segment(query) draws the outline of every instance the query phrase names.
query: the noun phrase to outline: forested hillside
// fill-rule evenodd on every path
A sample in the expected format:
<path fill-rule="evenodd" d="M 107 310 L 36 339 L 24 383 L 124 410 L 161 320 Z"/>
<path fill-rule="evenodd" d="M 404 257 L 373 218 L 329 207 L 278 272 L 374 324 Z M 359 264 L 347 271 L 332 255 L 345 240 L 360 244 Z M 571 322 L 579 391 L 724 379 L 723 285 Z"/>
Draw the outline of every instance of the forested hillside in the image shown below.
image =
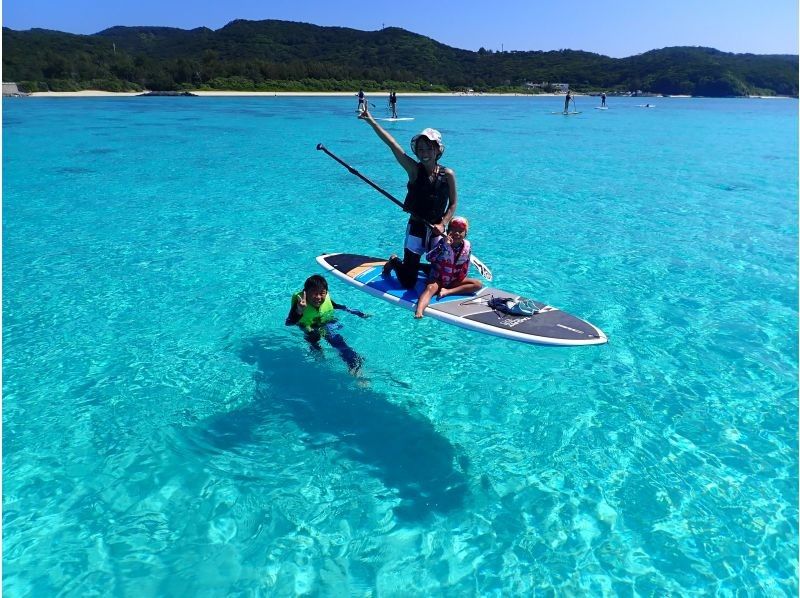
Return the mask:
<path fill-rule="evenodd" d="M 477 91 L 528 91 L 525 82 L 569 83 L 576 91 L 643 91 L 655 93 L 715 96 L 798 95 L 798 55 L 731 54 L 700 47 L 665 48 L 621 59 L 581 51 L 519 52 L 467 51 L 447 46 L 426 37 L 397 28 L 368 32 L 351 29 L 272 20 L 256 21 L 237 20 L 216 31 L 205 28 L 190 30 L 155 27 L 114 27 L 92 35 L 79 35 L 39 29 L 20 31 L 3 28 L 3 77 L 29 91 L 99 89 L 114 91 L 148 89 L 306 90 L 313 91 L 395 89 L 399 91 L 453 91 L 470 87 Z"/>

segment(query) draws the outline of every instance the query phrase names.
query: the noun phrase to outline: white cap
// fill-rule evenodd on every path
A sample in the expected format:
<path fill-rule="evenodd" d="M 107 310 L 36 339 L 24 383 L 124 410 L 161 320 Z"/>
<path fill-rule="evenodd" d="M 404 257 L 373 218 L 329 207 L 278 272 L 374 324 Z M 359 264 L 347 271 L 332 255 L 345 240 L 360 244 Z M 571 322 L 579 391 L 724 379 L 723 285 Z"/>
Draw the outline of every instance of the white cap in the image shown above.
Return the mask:
<path fill-rule="evenodd" d="M 443 143 L 441 134 L 438 130 L 431 128 L 427 128 L 411 138 L 411 147 L 412 151 L 416 156 L 416 145 L 419 138 L 424 137 L 430 141 L 436 143 L 439 149 L 437 156 L 437 160 L 441 157 L 444 151 L 445 147 Z"/>

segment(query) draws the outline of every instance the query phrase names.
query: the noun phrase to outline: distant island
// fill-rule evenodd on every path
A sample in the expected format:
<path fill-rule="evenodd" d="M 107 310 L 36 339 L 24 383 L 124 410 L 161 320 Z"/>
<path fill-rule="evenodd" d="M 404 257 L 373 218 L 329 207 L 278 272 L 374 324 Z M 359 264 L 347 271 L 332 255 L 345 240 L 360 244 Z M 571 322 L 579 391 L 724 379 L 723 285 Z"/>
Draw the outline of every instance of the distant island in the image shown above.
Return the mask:
<path fill-rule="evenodd" d="M 203 90 L 267 91 L 373 91 L 391 89 L 401 92 L 450 92 L 537 93 L 557 90 L 562 82 L 576 92 L 642 93 L 718 97 L 757 95 L 798 96 L 798 55 L 733 54 L 702 47 L 670 47 L 619 59 L 588 52 L 570 50 L 496 52 L 482 48 L 476 52 L 453 48 L 421 35 L 392 27 L 373 32 L 274 20 L 256 21 L 236 20 L 215 31 L 204 27 L 191 30 L 160 27 L 114 27 L 88 36 L 41 29 L 18 31 L 3 27 L 3 78 L 17 83 L 21 91 L 78 91 L 88 89 L 111 91 L 180 91 Z"/>

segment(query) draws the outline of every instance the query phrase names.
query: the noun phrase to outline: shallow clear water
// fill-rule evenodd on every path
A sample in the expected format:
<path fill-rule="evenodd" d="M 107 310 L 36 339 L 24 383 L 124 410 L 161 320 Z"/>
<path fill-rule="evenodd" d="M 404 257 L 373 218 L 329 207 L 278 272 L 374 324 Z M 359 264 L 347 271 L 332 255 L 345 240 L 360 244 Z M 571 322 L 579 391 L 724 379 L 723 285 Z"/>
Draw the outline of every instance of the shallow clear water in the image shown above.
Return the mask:
<path fill-rule="evenodd" d="M 400 98 L 399 112 L 417 120 L 387 124 L 403 145 L 424 126 L 440 128 L 447 146 L 442 162 L 458 172 L 460 213 L 471 218 L 473 250 L 494 272 L 496 285 L 555 305 L 593 322 L 609 334 L 608 346 L 563 349 L 528 346 L 472 333 L 406 312 L 331 280 L 333 298 L 374 315 L 366 321 L 345 315 L 343 335 L 366 360 L 362 378 L 353 378 L 329 346 L 322 356 L 311 354 L 296 329 L 283 327 L 290 295 L 314 271 L 316 254 L 334 251 L 387 255 L 401 247 L 405 219 L 395 206 L 314 148 L 318 141 L 396 195 L 404 195 L 404 174 L 384 145 L 354 116 L 355 98 L 219 98 L 3 99 L 3 589 L 9 596 L 158 595 L 482 596 L 521 595 L 796 595 L 798 542 L 797 101 L 655 99 L 656 109 L 637 109 L 642 100 L 610 98 L 608 112 L 592 110 L 595 99 L 577 98 L 580 116 L 562 117 L 558 98 Z"/>

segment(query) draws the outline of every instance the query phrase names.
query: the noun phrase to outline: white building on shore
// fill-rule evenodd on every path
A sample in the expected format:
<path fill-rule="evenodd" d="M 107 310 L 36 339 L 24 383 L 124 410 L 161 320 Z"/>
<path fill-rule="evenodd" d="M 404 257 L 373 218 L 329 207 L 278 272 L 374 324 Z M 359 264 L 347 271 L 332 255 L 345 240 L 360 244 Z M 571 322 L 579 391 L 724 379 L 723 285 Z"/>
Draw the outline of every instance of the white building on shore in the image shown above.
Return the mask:
<path fill-rule="evenodd" d="M 16 83 L 14 82 L 2 82 L 2 96 L 9 96 L 16 97 L 29 95 L 23 92 L 20 92 Z"/>
<path fill-rule="evenodd" d="M 545 90 L 550 89 L 557 93 L 562 93 L 566 94 L 569 89 L 569 83 L 554 83 L 544 82 L 538 83 L 526 82 L 525 86 L 530 89 L 538 89 Z"/>

